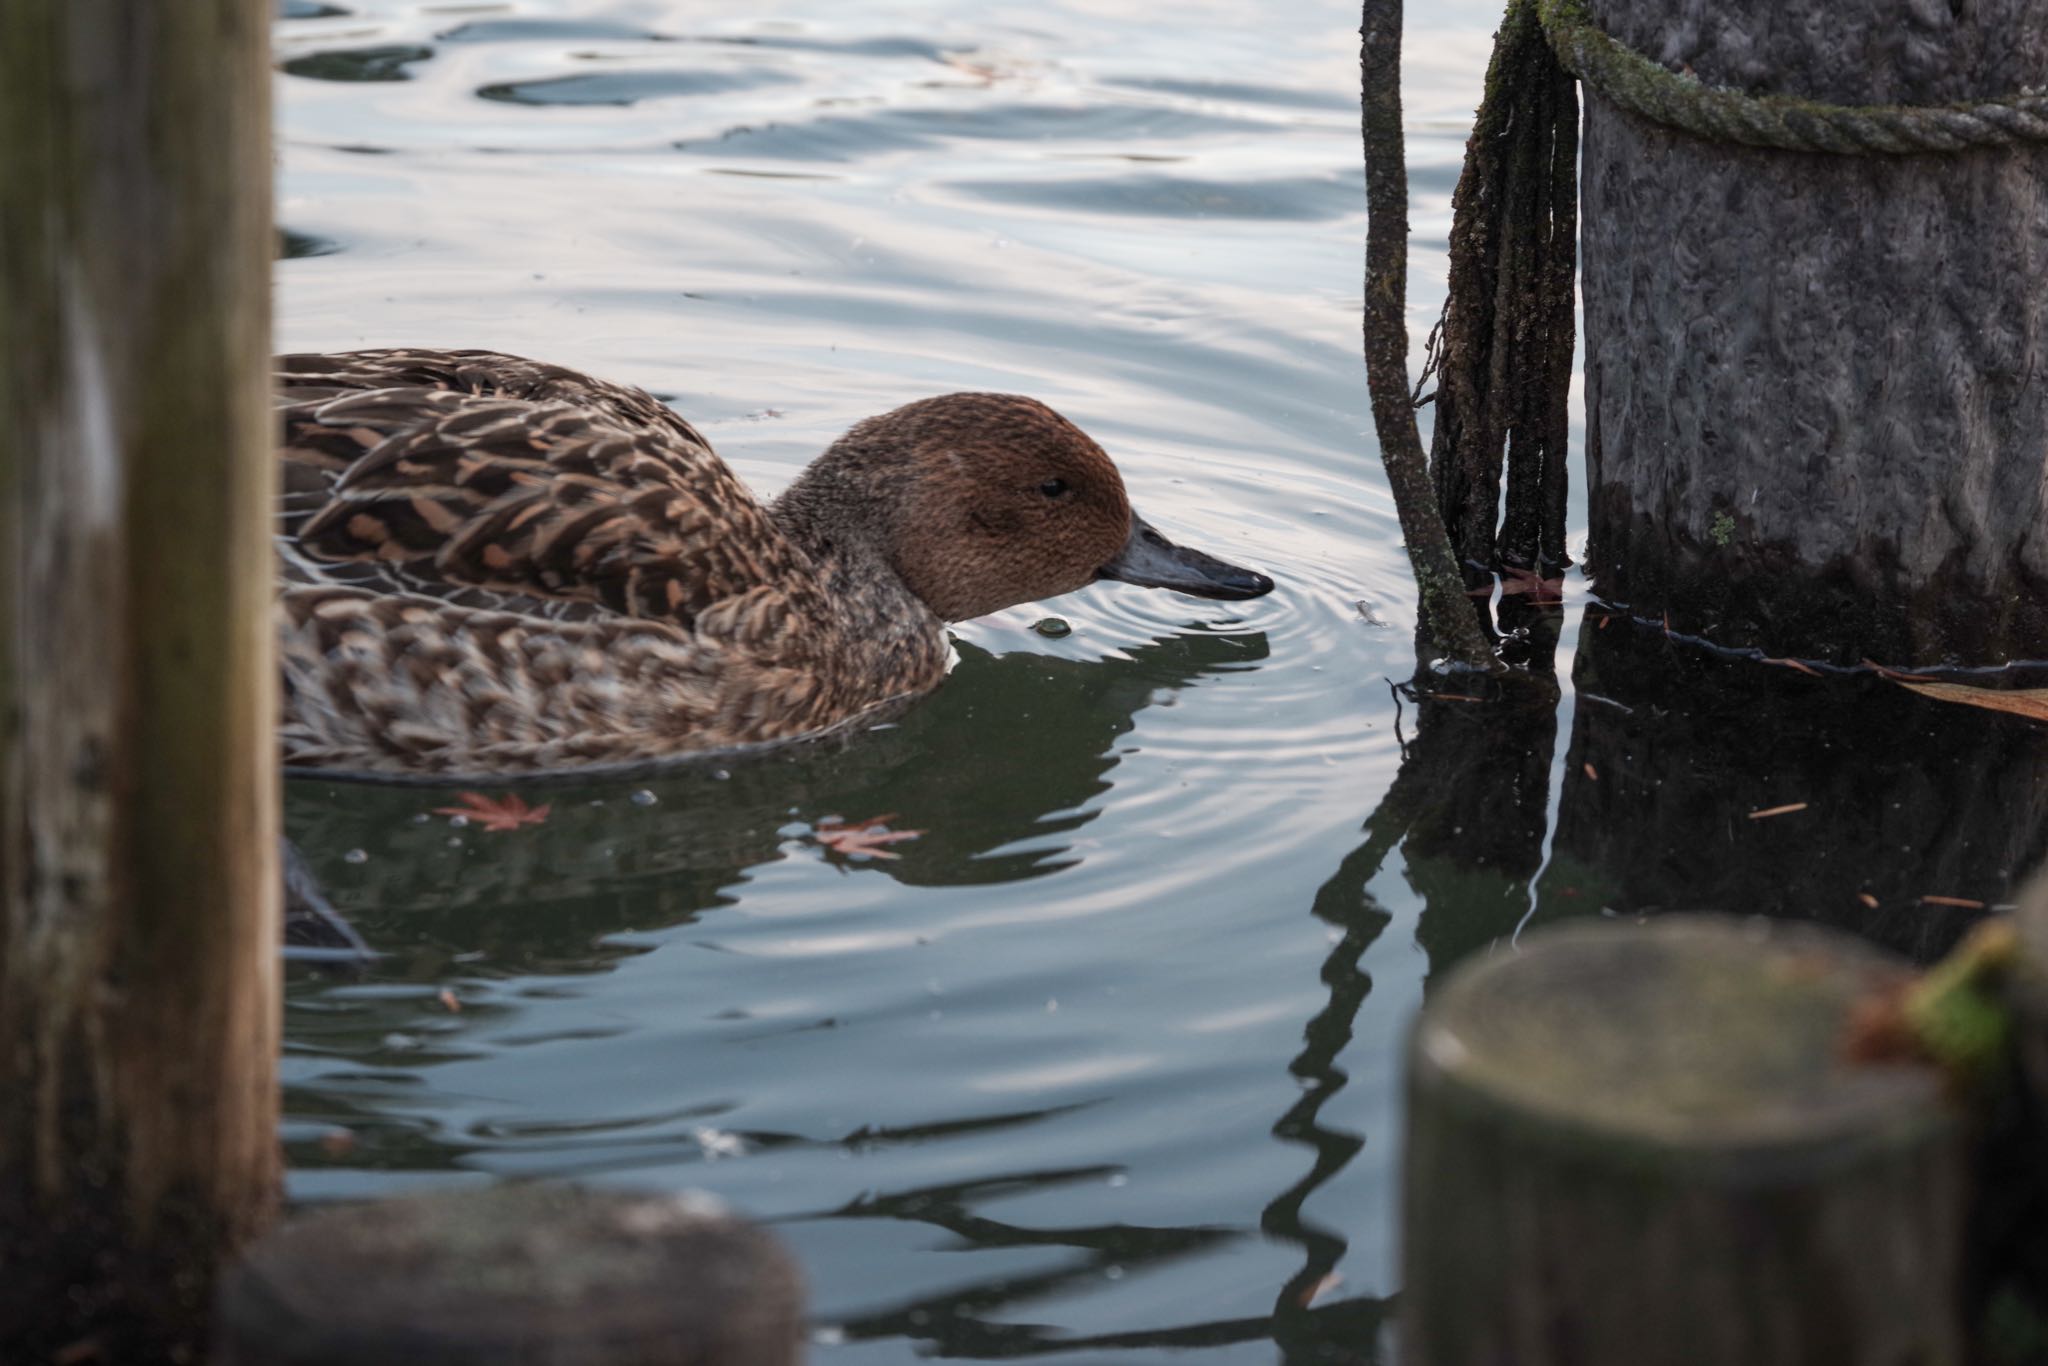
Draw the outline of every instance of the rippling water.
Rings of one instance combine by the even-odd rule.
[[[1619,630],[1579,631],[1577,582],[1561,640],[1562,691],[1500,714],[1447,699],[1405,709],[1390,684],[1415,672],[1407,572],[1371,440],[1356,338],[1363,220],[1355,100],[1357,10],[1338,3],[799,3],[774,10],[673,0],[285,4],[280,22],[279,347],[492,346],[648,386],[693,419],[757,488],[771,493],[852,421],[918,396],[964,388],[1031,392],[1077,420],[1117,456],[1139,509],[1171,534],[1275,575],[1273,597],[1227,606],[1109,584],[963,626],[949,685],[892,725],[839,743],[648,778],[546,786],[547,822],[504,833],[450,821],[447,790],[295,781],[287,819],[338,902],[390,958],[364,981],[302,976],[290,990],[286,1078],[293,1195],[311,1201],[523,1174],[714,1191],[778,1227],[810,1276],[821,1362],[1048,1355],[1073,1361],[1377,1361],[1396,1280],[1391,1243],[1401,1038],[1432,971],[1549,916],[1693,902],[1841,917],[1882,893],[1885,938],[1931,952],[1960,922],[1912,901],[1915,887],[1995,900],[2041,849],[2031,830],[1958,841],[1938,883],[1899,856],[1926,835],[1896,813],[1938,760],[1995,804],[1974,753],[2042,758],[2021,723],[1933,718],[1933,705],[1888,694],[1893,766],[1845,761],[1831,694],[1799,743],[1757,731],[1755,699],[1706,703],[1713,665],[1639,685]],[[1410,19],[1417,336],[1440,303],[1449,195],[1497,9],[1458,2]],[[1811,832],[1744,825],[1740,813],[1824,772],[1869,815],[1866,843],[1811,857]],[[873,861],[827,856],[816,823],[882,815],[922,836]],[[1707,751],[1731,733],[1761,747],[1740,765]],[[1655,825],[1657,809],[1698,818],[1681,841]]]

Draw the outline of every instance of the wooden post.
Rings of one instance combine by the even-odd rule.
[[[1583,924],[1552,929],[1459,969],[1429,1001],[1412,1040],[1405,1180],[1402,1360],[1415,1366],[1879,1366],[1904,1362],[1948,1366],[1961,1360],[1960,1280],[1966,1196],[1964,1127],[1933,1068],[1844,1061],[1845,1026],[1855,1005],[1899,983],[1905,965],[1848,937],[1815,928],[1674,915],[1643,925]]]
[[[431,1362],[438,1366],[792,1366],[803,1357],[802,1289],[794,1263],[770,1235],[725,1213],[710,1197],[699,1194],[647,1195],[540,1184],[512,1184],[344,1207],[290,1222],[258,1242],[222,1283],[214,1366],[380,1366],[400,1362]]]
[[[1584,144],[1582,240],[1591,536],[1587,559],[1603,593],[1651,619],[1772,654],[1906,664],[2048,657],[2048,537],[2040,536],[2048,423],[2048,145],[1905,156],[1790,153],[1713,142],[1649,123],[1588,94]],[[1657,0],[1585,0],[1598,27],[1632,49],[1707,84],[1844,105],[1932,104],[2020,94],[2048,65],[2048,7],[2026,0],[1900,6],[1887,0],[1732,0],[1706,5]]]
[[[271,438],[266,396],[270,254],[268,0],[8,0],[0,6],[0,1098],[0,1338],[11,1361],[191,1360],[217,1259],[268,1217],[277,1183],[275,1062],[278,1044],[275,674],[270,616]]]

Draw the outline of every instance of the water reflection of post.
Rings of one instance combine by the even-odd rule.
[[[1409,880],[1425,902],[1416,933],[1437,969],[1515,928],[1529,908],[1529,884],[1541,865],[1558,692],[1546,673],[1556,645],[1559,612],[1545,594],[1503,598],[1499,623],[1531,670],[1512,681],[1505,696],[1480,699],[1434,677],[1418,678],[1415,739],[1406,742],[1396,779],[1363,826],[1364,839],[1317,891],[1312,912],[1340,934],[1319,975],[1329,992],[1325,1006],[1305,1025],[1305,1045],[1288,1065],[1307,1086],[1272,1128],[1276,1138],[1309,1146],[1314,1155],[1310,1170],[1267,1205],[1261,1223],[1265,1233],[1301,1244],[1305,1263],[1281,1290],[1274,1310],[1274,1337],[1278,1343],[1368,1342],[1387,1305],[1377,1299],[1354,1299],[1308,1308],[1348,1247],[1343,1236],[1307,1224],[1301,1216],[1306,1200],[1351,1161],[1363,1144],[1359,1135],[1321,1125],[1317,1115],[1349,1080],[1336,1061],[1354,1035],[1354,1021],[1373,984],[1359,963],[1391,918],[1366,889],[1395,847],[1401,847]]]
[[[1816,919],[1842,926],[1925,960],[1942,953],[1983,907],[2010,899],[2012,886],[2048,852],[2048,730],[2027,721],[1923,699],[1885,680],[1863,677],[1820,678],[1747,660],[1724,660],[1618,618],[1603,625],[1604,608],[1594,606],[1582,633],[1573,674],[1577,696],[1552,861],[1541,883],[1539,919],[1594,910],[1708,909]],[[1750,815],[1803,804],[1780,815]]]

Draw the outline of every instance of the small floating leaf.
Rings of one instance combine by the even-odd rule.
[[[487,832],[502,832],[545,821],[551,810],[551,804],[529,807],[523,798],[513,793],[497,800],[475,792],[462,792],[457,795],[465,806],[435,808],[433,813],[451,816],[451,824],[477,823]]]
[[[1871,662],[1870,667],[1884,677],[1918,694],[1937,700],[2022,716],[2031,720],[2048,722],[2048,688],[2008,690],[1990,689],[1955,683],[1922,681]]]

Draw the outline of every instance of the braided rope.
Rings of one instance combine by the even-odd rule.
[[[1750,95],[1673,72],[1616,41],[1593,22],[1580,0],[1540,0],[1540,18],[1560,63],[1590,89],[1623,109],[1703,138],[1786,150],[1841,154],[1901,154],[2048,143],[2048,95],[2025,91],[2015,96],[1943,106],[1839,106],[1774,95]]]

